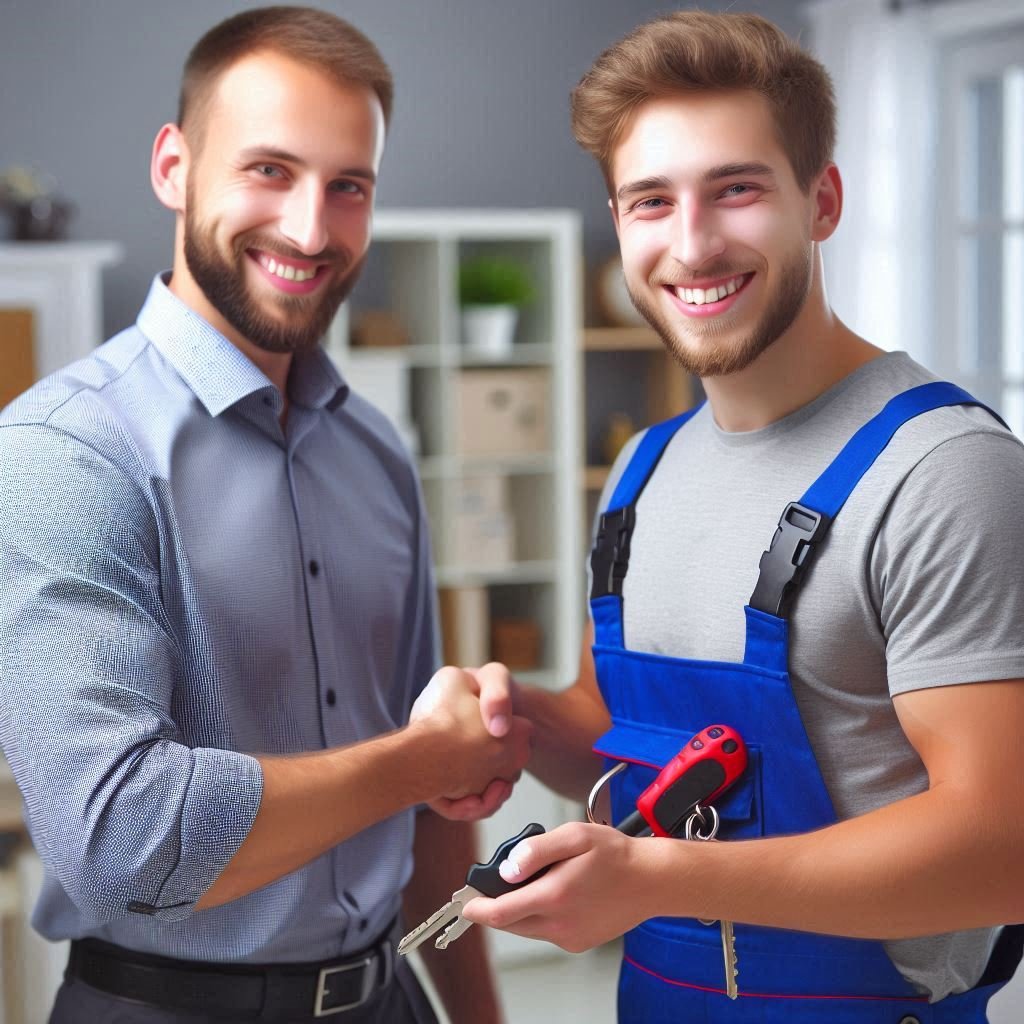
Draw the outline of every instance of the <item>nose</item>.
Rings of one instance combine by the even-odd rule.
[[[318,254],[326,247],[328,239],[324,193],[317,182],[301,182],[295,184],[286,196],[279,226],[282,235],[304,254],[310,256]]]
[[[714,215],[695,201],[681,201],[677,207],[670,255],[686,267],[695,270],[722,254],[725,248],[725,240]]]

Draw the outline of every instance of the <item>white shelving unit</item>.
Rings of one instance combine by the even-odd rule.
[[[376,215],[371,253],[360,284],[330,330],[327,347],[352,387],[398,418],[409,417],[401,427],[415,447],[431,527],[438,587],[484,591],[490,620],[506,617],[531,620],[540,627],[540,657],[535,667],[514,674],[525,682],[559,688],[575,679],[583,621],[579,592],[582,511],[578,482],[582,414],[580,401],[581,257],[580,221],[576,212],[560,210],[451,210],[381,211]],[[482,255],[514,260],[530,269],[536,298],[522,311],[511,353],[497,362],[465,352],[461,339],[457,271],[462,260]],[[465,455],[465,423],[460,430],[460,407],[468,378],[494,382],[523,380],[541,389],[547,424],[546,442],[535,450]],[[505,495],[513,537],[511,556],[495,560],[474,552],[458,535],[463,489],[484,477]],[[550,828],[579,816],[580,810],[525,777],[508,803],[480,829],[487,851],[534,820]],[[366,309],[389,309],[401,322],[409,343],[389,348],[351,346],[350,329]],[[501,964],[552,954],[552,947],[497,932],[491,942]],[[390,365],[390,392],[379,392],[381,361]],[[493,425],[481,419],[479,429],[493,432]]]

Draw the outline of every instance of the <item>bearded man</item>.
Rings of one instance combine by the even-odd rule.
[[[392,95],[391,75],[373,44],[349,24],[323,11],[279,6],[245,12],[218,25],[199,41],[186,62],[178,121],[159,130],[150,173],[158,199],[177,214],[173,270],[156,278],[136,324],[15,401],[0,418],[0,738],[26,802],[28,826],[47,873],[32,923],[48,940],[73,940],[52,1022],[306,1021],[336,1014],[344,1021],[434,1022],[433,1012],[408,967],[393,956],[404,888],[409,920],[418,921],[452,891],[439,871],[474,860],[471,826],[412,808],[458,800],[463,819],[495,810],[526,760],[529,726],[520,718],[488,733],[476,697],[459,688],[411,726],[408,709],[437,665],[430,546],[415,470],[389,422],[345,385],[318,344],[364,263]],[[500,1020],[482,946],[470,935],[444,958],[434,980],[454,1022]]]

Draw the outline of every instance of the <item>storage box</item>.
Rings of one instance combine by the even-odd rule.
[[[459,371],[456,379],[457,413],[455,446],[458,454],[473,456],[496,456],[540,453],[550,449],[549,409],[550,405],[550,374],[542,369],[465,369]]]
[[[538,668],[540,661],[541,631],[538,623],[530,619],[516,618],[495,618],[491,624],[491,644],[490,655],[493,660],[504,663],[509,669],[529,670]]]
[[[514,560],[515,536],[511,516],[498,512],[452,514],[445,523],[444,560],[454,566],[490,569],[504,567]]]

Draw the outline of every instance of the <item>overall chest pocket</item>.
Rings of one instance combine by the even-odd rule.
[[[610,783],[612,823],[617,825],[636,809],[636,801],[668,762],[701,730],[712,723],[696,722],[682,729],[650,725],[613,717],[613,727],[595,742],[594,751],[604,757],[606,771],[623,762],[627,767],[613,778]],[[745,772],[727,790],[712,802],[721,819],[719,838],[751,838],[763,835],[761,808],[761,751],[760,746],[747,743],[748,762]]]

